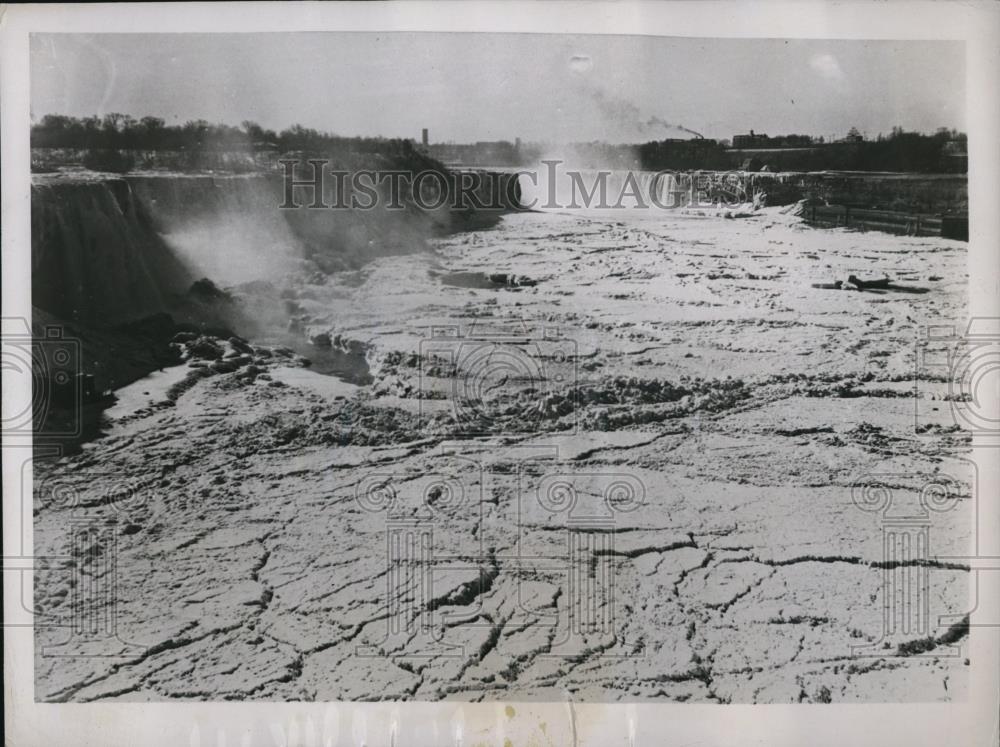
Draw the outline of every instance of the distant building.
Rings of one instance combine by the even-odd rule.
[[[751,130],[749,134],[737,135],[733,137],[731,148],[737,150],[745,150],[785,148],[810,148],[819,145],[810,135],[792,134],[770,136],[763,134],[758,134]]]
[[[770,144],[770,138],[765,134],[758,134],[752,130],[747,134],[740,134],[734,135],[731,146],[735,149],[760,148],[765,147]]]
[[[968,169],[968,163],[967,142],[963,140],[949,140],[943,144],[941,152],[941,158],[939,166],[940,170],[946,173],[966,173]]]

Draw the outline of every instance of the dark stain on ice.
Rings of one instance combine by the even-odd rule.
[[[515,275],[510,273],[489,273],[469,271],[461,271],[441,273],[430,271],[431,277],[437,277],[443,285],[471,289],[510,289],[533,286],[537,283],[528,277]]]
[[[333,376],[347,383],[359,385],[368,385],[374,381],[366,359],[364,355],[347,352],[333,348],[318,348],[308,344],[303,350],[296,350],[311,361],[310,368],[320,374]]]
[[[309,361],[308,369],[320,374],[333,376],[347,383],[358,385],[368,385],[374,381],[364,351],[349,351],[333,346],[315,345],[299,337],[289,335],[265,342],[265,344],[273,344],[289,348]]]
[[[456,272],[444,273],[438,276],[442,284],[460,288],[477,289],[497,289],[507,285],[493,282],[487,274],[480,272],[466,272],[460,271]]]

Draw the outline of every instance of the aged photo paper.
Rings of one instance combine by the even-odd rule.
[[[996,495],[1000,434],[1000,311],[998,307],[1000,9],[989,3],[568,3],[461,3],[7,6],[0,9],[0,124],[2,128],[4,601],[6,734],[9,745],[460,745],[997,744],[1000,561]]]

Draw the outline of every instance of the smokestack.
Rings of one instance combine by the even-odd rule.
[[[426,148],[429,144],[429,135],[428,128],[422,128],[422,145]]]

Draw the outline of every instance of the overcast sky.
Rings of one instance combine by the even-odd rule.
[[[852,125],[871,136],[896,126],[929,132],[939,127],[965,129],[965,51],[962,43],[934,42],[693,39],[688,38],[514,34],[342,33],[278,33],[274,34],[34,35],[31,42],[32,114],[36,120],[48,112],[81,116],[113,112],[159,116],[174,124],[197,118],[236,124],[248,119],[277,130],[294,123],[340,134],[420,138],[420,128],[429,127],[432,142],[506,139],[629,142],[688,136],[671,124],[723,139],[750,129],[771,134],[798,133],[841,137]]]

